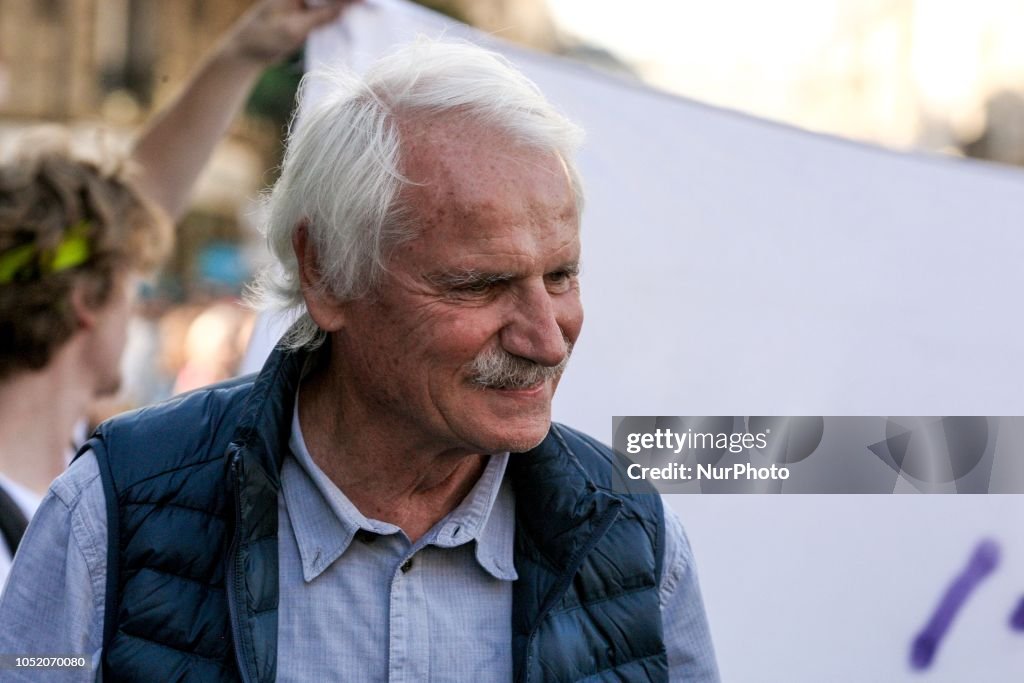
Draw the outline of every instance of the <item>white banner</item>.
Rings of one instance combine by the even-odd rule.
[[[579,160],[588,194],[583,224],[585,328],[556,400],[555,417],[609,441],[612,415],[1024,414],[1024,382],[1019,371],[1024,329],[1017,302],[1024,286],[1024,173],[978,162],[895,152],[811,133],[671,96],[561,59],[520,49],[401,0],[377,0],[351,9],[344,22],[318,32],[308,45],[312,66],[344,62],[358,69],[418,33],[468,38],[506,53],[571,117],[585,127],[589,138]],[[267,331],[262,349],[248,365],[256,368],[275,333]]]
[[[987,164],[890,151],[810,133],[667,95],[563,60],[510,46],[400,0],[378,0],[352,8],[344,21],[313,36],[308,49],[313,66],[343,61],[358,69],[418,33],[468,38],[505,53],[589,134],[579,161],[588,192],[583,226],[585,328],[556,400],[555,418],[611,442],[611,415],[1024,415],[1024,391],[1019,362],[1024,343],[1019,301],[1024,282],[1024,173]],[[739,497],[669,496],[692,535],[724,681],[844,682],[917,680],[908,665],[910,641],[981,533],[1011,542],[999,577],[968,607],[939,653],[929,681],[1010,680],[1024,670],[1024,643],[1007,629],[1006,617],[1024,588],[1019,547],[1020,498],[939,496]],[[248,367],[257,367],[277,334],[264,328]],[[991,486],[1002,477],[996,462]]]

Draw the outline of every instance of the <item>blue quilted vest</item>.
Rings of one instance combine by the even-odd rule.
[[[279,477],[304,353],[275,351],[259,375],[205,389],[107,421],[87,444],[97,455],[107,501],[109,546],[103,670],[104,681],[273,681],[276,675],[278,582],[277,530]],[[515,681],[666,681],[667,667],[658,596],[665,527],[660,498],[650,492],[625,496],[611,491],[617,475],[614,452],[584,435],[554,424],[544,441],[532,451],[511,456],[507,470],[516,496],[515,566],[519,576],[513,587],[512,647]]]

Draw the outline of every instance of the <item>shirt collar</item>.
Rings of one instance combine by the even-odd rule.
[[[481,567],[498,580],[513,581],[518,578],[514,563],[515,499],[510,483],[502,475],[498,490],[481,534],[476,537],[476,558]],[[507,453],[500,456],[492,456],[492,461],[500,457],[503,461],[500,466],[503,474],[509,456]]]
[[[450,513],[427,535],[429,543],[440,547],[452,547],[476,540],[475,556],[479,565],[496,579],[513,581],[517,578],[513,556],[514,534],[514,496],[510,485],[504,479],[509,453],[491,455],[484,471],[470,492],[455,510]]]
[[[399,533],[397,526],[365,517],[345,495],[314,462],[303,440],[296,399],[289,441],[292,458],[286,458],[282,468],[282,492],[302,563],[304,580],[309,583],[322,573],[347,550],[359,530],[384,535]],[[509,581],[517,579],[513,556],[514,534],[514,498],[510,485],[503,482],[509,454],[491,455],[480,478],[461,503],[418,542],[418,546],[433,545],[449,549],[476,540],[475,556],[477,563],[496,579]]]

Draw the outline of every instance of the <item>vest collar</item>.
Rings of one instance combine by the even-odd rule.
[[[558,424],[553,423],[544,441],[532,450],[511,456],[508,469],[517,501],[517,525],[522,533],[527,535],[540,553],[556,569],[565,571],[570,569],[583,546],[587,545],[601,518],[619,509],[623,503],[618,496],[598,488],[566,441]]]
[[[259,466],[267,480],[274,485],[275,491],[280,488],[280,472],[283,461],[283,454],[287,452],[290,420],[293,412],[295,399],[304,366],[310,352],[304,349],[288,350],[279,347],[274,349],[255,380],[235,432],[232,442],[243,455],[247,471]]]

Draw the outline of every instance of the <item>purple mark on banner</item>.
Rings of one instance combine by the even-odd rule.
[[[1013,630],[1024,631],[1024,597],[1019,602],[1010,619],[1010,625]]]
[[[999,562],[1000,552],[999,544],[987,538],[978,544],[965,569],[950,585],[931,618],[914,640],[911,649],[911,666],[916,669],[924,669],[930,666],[939,645],[956,615],[966,600],[980,582],[993,572]]]

